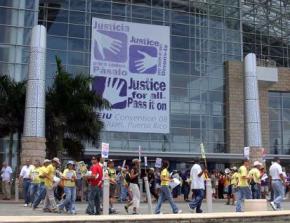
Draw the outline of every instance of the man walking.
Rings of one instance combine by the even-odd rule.
[[[271,202],[270,203],[273,210],[276,210],[281,209],[281,202],[283,201],[286,183],[286,180],[283,174],[282,168],[280,164],[280,160],[277,156],[274,161],[270,167],[269,171],[272,189],[272,190],[274,193],[274,200]]]
[[[31,166],[31,162],[30,160],[26,160],[26,164],[22,167],[20,174],[20,182],[21,182],[23,186],[24,202],[25,202],[24,205],[26,207],[29,205],[30,201],[30,190],[31,180],[31,176],[30,174],[33,168],[34,168],[32,164]]]
[[[54,191],[53,184],[54,186],[54,179],[56,172],[56,168],[60,165],[60,161],[57,157],[53,158],[51,164],[50,164],[47,166],[42,174],[44,177],[45,186],[46,190],[46,194],[44,202],[44,206],[43,211],[46,212],[58,212],[57,205],[55,200]]]
[[[114,165],[114,164],[113,160],[109,160],[108,165],[108,174],[110,183],[109,192],[109,205],[110,205],[109,209],[109,213],[111,214],[116,213],[116,211],[113,207],[114,202],[115,200],[115,196],[117,184],[116,177],[117,177],[116,172]]]
[[[8,162],[3,162],[1,171],[2,187],[3,196],[3,200],[10,200],[11,198],[11,193],[12,175],[12,171],[11,167],[6,163]]]
[[[190,177],[192,181],[191,184],[191,188],[195,196],[193,200],[192,201],[188,203],[188,207],[193,210],[194,209],[196,209],[196,213],[201,213],[203,212],[201,208],[203,197],[204,199],[205,189],[205,181],[204,174],[207,174],[207,170],[202,170],[201,166],[199,165],[199,161],[197,160],[195,160],[190,172]]]
[[[38,189],[39,189],[40,183],[41,182],[39,176],[41,165],[39,160],[35,160],[35,164],[31,171],[30,172],[30,177],[32,181],[30,187],[30,199],[32,205],[34,201],[35,200]]]
[[[97,159],[93,156],[91,160],[92,164],[91,169],[90,167],[91,174],[92,175],[87,177],[88,185],[88,206],[86,210],[86,213],[90,215],[100,215],[100,195],[102,186],[103,172],[102,168]]]
[[[252,196],[253,199],[260,199],[261,197],[261,176],[260,169],[262,165],[259,161],[255,161],[253,165],[254,166],[249,172],[250,181]]]
[[[238,171],[239,174],[237,192],[237,197],[236,212],[240,212],[242,211],[242,207],[241,206],[244,199],[251,199],[252,197],[252,196],[248,181],[249,179],[248,172],[249,164],[249,160],[245,159],[242,166],[241,165]]]
[[[48,165],[52,162],[46,158],[43,162],[43,165],[39,168],[38,173],[39,171],[39,181],[40,181],[38,189],[34,200],[32,206],[33,210],[35,210],[38,206],[41,201],[42,200],[44,199],[46,195],[45,178],[44,174]]]

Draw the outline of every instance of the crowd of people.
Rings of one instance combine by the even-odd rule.
[[[116,167],[114,161],[110,160],[106,163],[99,157],[92,156],[90,166],[84,171],[80,171],[77,162],[69,161],[65,161],[65,166],[61,165],[61,160],[55,157],[51,160],[46,159],[41,162],[36,159],[32,166],[30,159],[26,161],[19,174],[19,182],[23,190],[24,206],[31,206],[34,211],[42,202],[43,212],[48,212],[76,214],[77,212],[76,204],[77,194],[80,188],[86,192],[86,196],[87,206],[86,213],[90,215],[100,215],[102,210],[103,185],[105,176],[109,181],[109,213],[113,214],[118,212],[114,207],[116,200],[124,204],[124,208],[127,213],[140,214],[141,191],[145,189],[140,187],[140,179],[146,175],[148,178],[150,193],[156,200],[155,214],[160,214],[162,205],[167,200],[170,204],[173,213],[180,213],[183,211],[176,205],[175,198],[183,195],[184,202],[188,202],[188,208],[198,213],[202,213],[202,202],[206,193],[205,181],[210,181],[212,186],[212,193],[213,199],[226,199],[226,205],[235,205],[237,213],[242,211],[242,204],[244,199],[258,199],[263,198],[269,200],[271,207],[275,210],[280,210],[282,202],[288,189],[287,176],[280,164],[280,160],[277,157],[272,163],[267,173],[264,165],[258,161],[253,162],[252,167],[249,160],[244,160],[243,164],[238,168],[234,166],[227,168],[223,171],[213,171],[209,172],[203,165],[198,162],[201,160],[195,160],[191,168],[170,171],[169,161],[163,160],[161,168],[151,168],[141,171],[139,159],[133,159],[130,166],[124,164]],[[2,166],[1,173],[3,200],[7,200],[11,199],[12,169],[5,161]]]

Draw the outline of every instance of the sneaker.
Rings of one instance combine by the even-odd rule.
[[[173,214],[181,214],[182,212],[182,210],[179,210],[175,213]]]
[[[191,208],[189,204],[187,204],[187,205],[190,210],[194,210],[196,208]]]
[[[24,204],[24,207],[27,207],[28,205],[29,204]]]
[[[204,212],[200,209],[201,210],[197,210],[196,213],[202,213]]]
[[[272,202],[274,201],[270,202],[270,204],[273,210],[277,210],[277,208],[274,202]]]
[[[127,214],[129,214],[128,208],[125,204],[124,208]]]

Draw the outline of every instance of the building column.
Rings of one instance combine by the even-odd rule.
[[[46,156],[45,121],[45,74],[46,52],[46,28],[41,25],[37,25],[33,27],[32,32],[30,48],[30,55],[27,88],[26,96],[25,113],[24,128],[22,142],[22,146],[21,163],[23,164],[26,159],[36,160],[35,159],[43,160]]]
[[[258,84],[256,68],[256,55],[250,52],[245,58],[245,77],[244,81],[245,93],[245,133],[246,137],[245,142],[246,142],[246,146],[250,147],[250,158],[252,161],[257,160],[261,161],[262,157],[262,146],[261,125],[260,110],[259,101]]]

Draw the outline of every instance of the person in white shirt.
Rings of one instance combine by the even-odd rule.
[[[270,203],[273,209],[274,210],[281,209],[281,202],[283,201],[286,183],[286,180],[283,174],[282,168],[280,164],[280,160],[277,156],[274,161],[270,167],[269,172],[271,182],[272,190],[274,193],[274,200],[271,202]]]
[[[12,168],[6,163],[8,162],[3,162],[1,171],[2,187],[3,196],[3,200],[10,200],[11,198],[11,190],[12,172],[13,174]]]
[[[20,184],[21,182],[23,186],[24,202],[25,202],[24,206],[27,207],[30,202],[30,192],[31,178],[31,174],[30,174],[33,168],[33,167],[30,160],[26,160],[26,165],[23,166],[20,173]]]
[[[201,208],[203,197],[204,199],[205,189],[205,183],[204,174],[207,174],[207,170],[202,170],[201,166],[199,165],[199,161],[197,160],[195,160],[190,172],[190,177],[192,181],[191,184],[191,188],[194,194],[195,194],[195,198],[190,202],[188,203],[188,207],[193,210],[194,209],[196,208],[196,213],[201,213],[203,212]]]

